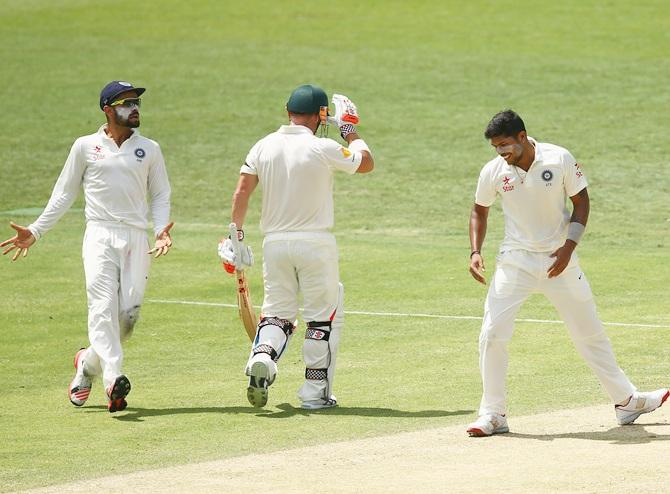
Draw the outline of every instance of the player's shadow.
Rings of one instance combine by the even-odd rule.
[[[652,432],[654,427],[667,427],[668,423],[652,423],[650,424],[635,424],[631,425],[614,427],[607,430],[601,431],[570,432],[553,434],[535,434],[519,433],[511,432],[504,435],[507,437],[526,439],[533,439],[541,441],[551,441],[561,439],[580,439],[594,441],[604,441],[613,444],[627,445],[634,444],[644,444],[659,441],[666,441],[670,440],[670,435],[664,434],[656,434]]]
[[[475,410],[429,410],[409,411],[379,407],[349,407],[339,406],[332,408],[317,410],[307,410],[295,407],[287,403],[282,403],[273,408],[266,408],[260,409],[249,406],[215,407],[163,408],[146,408],[130,407],[125,411],[112,414],[113,418],[121,421],[140,422],[147,418],[171,415],[198,414],[208,414],[212,413],[227,414],[244,414],[255,415],[259,417],[277,419],[318,414],[398,418],[430,418],[472,414]],[[99,413],[108,409],[103,406],[91,406],[84,409],[92,413]]]
[[[267,418],[286,418],[294,416],[306,416],[314,414],[322,414],[348,416],[382,417],[397,418],[427,418],[442,417],[471,414],[475,410],[430,410],[408,411],[389,408],[373,407],[351,407],[339,406],[330,408],[315,410],[308,410],[295,407],[288,403],[284,403],[276,406],[280,411],[270,411],[273,413],[262,415]]]

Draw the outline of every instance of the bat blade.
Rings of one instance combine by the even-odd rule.
[[[242,322],[246,332],[251,341],[255,339],[257,323],[258,322],[252,305],[247,282],[245,274],[243,270],[236,270],[237,288],[237,296],[239,316]],[[233,244],[235,251],[239,251],[239,242],[237,234],[237,227],[235,223],[230,223],[229,228],[230,238]]]
[[[248,336],[252,342],[255,338],[258,319],[256,317],[254,309],[252,305],[246,277],[243,271],[236,271],[237,285],[237,295],[239,316],[243,324]]]

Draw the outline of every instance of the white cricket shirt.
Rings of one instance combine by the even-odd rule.
[[[563,148],[549,143],[540,143],[528,138],[535,148],[535,159],[527,172],[506,162],[500,155],[486,164],[481,171],[475,197],[475,203],[485,207],[491,206],[498,194],[501,198],[505,222],[505,236],[501,246],[501,250],[520,249],[537,252],[553,251],[564,244],[571,213],[567,207],[567,199],[577,194],[588,185],[580,166],[570,152]]]
[[[147,230],[149,208],[148,195],[150,199],[154,230],[157,235],[168,223],[170,212],[170,197],[171,191],[163,156],[158,143],[142,136],[135,128],[132,135],[118,147],[113,139],[107,136],[104,124],[96,133],[78,138],[73,145],[47,205],[37,220],[28,227],[37,239],[50,230],[74,202],[82,185],[85,197],[85,221],[97,221],[124,225]]]
[[[340,170],[350,174],[355,173],[363,158],[361,152],[353,152],[331,139],[317,137],[306,127],[298,125],[283,125],[275,132],[258,141],[250,150],[239,173],[257,175],[262,192],[262,207],[260,227],[262,233],[308,231],[329,231],[334,223],[333,198],[333,170]]]

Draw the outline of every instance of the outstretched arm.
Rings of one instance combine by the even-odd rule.
[[[469,270],[474,279],[485,285],[486,280],[483,274],[485,270],[484,261],[481,252],[486,234],[489,208],[475,203],[471,212],[469,227],[469,231],[471,248],[470,265]]]
[[[572,254],[580,240],[588,220],[590,208],[590,201],[586,187],[570,198],[573,204],[573,212],[571,216],[568,235],[563,246],[552,253],[550,257],[554,257],[555,260],[548,270],[548,277],[551,278],[560,275],[568,265]]]

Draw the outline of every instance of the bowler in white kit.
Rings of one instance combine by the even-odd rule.
[[[249,379],[247,398],[254,407],[263,407],[268,401],[268,387],[276,380],[277,363],[284,352],[295,329],[294,323],[299,315],[298,297],[302,293],[304,309],[302,316],[307,326],[303,346],[303,356],[306,368],[304,382],[298,394],[304,409],[318,409],[336,406],[337,402],[332,392],[338,343],[344,322],[344,289],[339,279],[338,256],[335,238],[330,231],[334,224],[333,201],[333,172],[340,171],[350,174],[371,172],[375,164],[368,146],[359,136],[353,124],[358,122],[357,108],[346,96],[334,95],[335,117],[328,117],[328,97],[320,87],[303,84],[292,92],[286,106],[289,122],[256,143],[247,154],[233,198],[231,218],[239,229],[238,235],[241,245],[236,247],[228,238],[218,246],[222,260],[240,270],[253,264],[250,249],[243,244],[244,235],[242,229],[250,196],[258,184],[262,190],[261,231],[264,236],[263,247],[264,298],[261,317],[246,368]],[[317,129],[325,127],[329,121],[334,123],[348,148],[329,138],[315,136]]]
[[[485,284],[484,261],[481,252],[486,233],[489,208],[497,197],[501,198],[505,224],[505,234],[487,296],[479,342],[480,366],[483,388],[478,419],[466,429],[470,436],[488,436],[509,431],[506,414],[506,375],[508,364],[508,344],[512,336],[515,318],[524,301],[533,293],[543,293],[556,308],[567,327],[576,349],[595,373],[614,404],[617,422],[622,425],[633,423],[641,414],[651,412],[663,404],[670,394],[665,388],[650,392],[638,392],[617,364],[610,342],[598,317],[592,292],[574,251],[582,239],[589,213],[589,200],[586,177],[581,167],[567,150],[556,145],[538,142],[527,135],[523,121],[514,111],[508,110],[495,114],[484,133],[499,156],[485,165],[480,174],[469,226],[471,245],[470,273],[478,281]],[[566,207],[568,197],[572,205],[572,214]]]
[[[110,413],[127,408],[126,398],[131,388],[130,381],[122,371],[123,357],[122,342],[130,336],[138,319],[148,277],[151,255],[158,257],[167,253],[172,244],[170,233],[170,186],[162,153],[158,143],[139,134],[141,96],[146,90],[124,81],[112,81],[101,90],[99,105],[107,121],[96,133],[78,138],[73,145],[47,205],[36,221],[26,227],[11,223],[16,235],[0,244],[6,254],[14,250],[13,260],[26,256],[30,247],[51,229],[75,201],[80,189],[84,190],[86,227],[82,250],[88,305],[88,334],[90,345],[78,351],[74,359],[75,375],[68,388],[69,400],[76,406],[82,406],[89,396],[94,378],[101,375]],[[153,218],[154,244],[151,248],[146,231],[149,225],[149,213]]]

